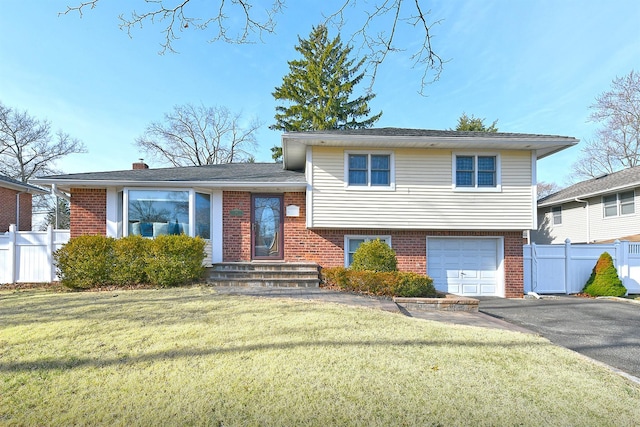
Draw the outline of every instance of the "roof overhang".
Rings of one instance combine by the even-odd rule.
[[[17,183],[7,182],[9,181],[0,181],[0,187],[6,188],[20,192],[28,193],[33,194],[48,194],[48,191],[41,189],[35,187],[30,185],[25,185]]]
[[[523,150],[535,152],[537,158],[540,159],[577,144],[580,140],[569,137],[521,134],[523,136],[496,136],[490,133],[485,136],[446,136],[438,135],[431,136],[375,135],[369,134],[365,135],[315,132],[308,133],[302,132],[292,132],[282,134],[283,158],[284,169],[293,170],[303,169],[306,161],[306,147],[311,146],[342,147],[391,148],[455,149],[460,150]]]
[[[101,180],[79,179],[65,179],[37,178],[32,180],[35,183],[42,186],[50,186],[54,185],[60,190],[69,192],[71,188],[103,188],[114,187],[118,188],[125,187],[169,188],[193,188],[212,189],[237,190],[258,189],[267,191],[284,190],[302,190],[306,189],[306,182],[260,182],[238,181],[173,181],[151,180],[144,181],[134,180]]]

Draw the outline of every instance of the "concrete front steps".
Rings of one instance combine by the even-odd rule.
[[[320,282],[319,265],[315,263],[297,262],[271,262],[256,261],[252,262],[233,262],[217,263],[207,268],[206,281],[214,286],[274,287],[318,287]]]

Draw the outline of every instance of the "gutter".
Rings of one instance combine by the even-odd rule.
[[[578,203],[583,203],[585,204],[586,214],[587,234],[587,238],[586,240],[588,244],[591,242],[590,233],[590,219],[589,208],[589,204],[588,200],[582,200],[577,197],[573,199],[575,200],[574,201]]]

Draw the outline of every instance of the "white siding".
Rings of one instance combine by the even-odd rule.
[[[554,226],[551,221],[551,207],[540,208],[538,212],[539,226],[537,232],[532,233],[532,241],[538,244],[557,244],[564,243],[567,238],[573,243],[590,243],[606,240],[612,240],[640,233],[640,189],[636,189],[635,204],[635,213],[631,214],[604,218],[602,199],[601,195],[587,199],[589,208],[585,208],[585,203],[571,202],[562,205],[562,225]]]
[[[588,239],[588,231],[586,226],[588,213],[584,203],[571,202],[562,206],[562,225],[553,225],[552,218],[551,207],[543,208],[539,210],[538,230],[531,235],[532,241],[538,244],[563,244],[568,237],[574,243],[587,243]]]
[[[634,200],[635,204],[635,213],[631,214],[604,218],[604,209],[601,196],[590,200],[591,236],[592,241],[599,241],[619,238],[640,233],[640,204],[638,201],[640,194],[640,189],[635,189],[635,196]]]
[[[360,229],[367,228],[398,229],[519,230],[531,228],[533,223],[531,153],[524,151],[500,151],[502,192],[454,191],[452,187],[452,154],[451,150],[395,149],[395,190],[357,190],[345,188],[344,153],[349,148],[313,147],[312,160],[312,195],[311,200],[313,212],[312,227],[325,228],[335,227]]]

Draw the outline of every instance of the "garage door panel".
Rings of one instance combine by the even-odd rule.
[[[459,270],[447,269],[449,270],[444,270],[446,274],[445,275],[446,278],[451,279],[456,279],[460,278],[460,272]]]
[[[462,294],[465,295],[475,295],[479,293],[478,285],[474,284],[463,284],[462,287]]]
[[[497,287],[494,285],[481,285],[481,292],[480,290],[481,295],[495,295],[497,291]]]
[[[484,295],[497,295],[499,291],[497,269],[499,264],[497,259],[499,238],[427,238],[427,273],[433,278],[436,289],[459,295],[477,296]]]

